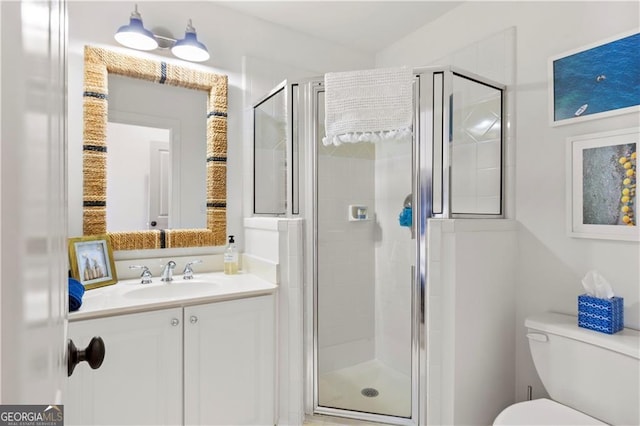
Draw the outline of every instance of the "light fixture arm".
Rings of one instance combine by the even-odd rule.
[[[140,14],[138,11],[138,7],[137,3],[135,4],[134,5],[134,10],[131,14],[130,18],[132,18],[140,20],[142,19]]]
[[[175,44],[176,40],[176,39],[164,36],[159,35],[154,33],[154,36],[158,43],[158,49],[165,50],[170,49]]]
[[[190,33],[196,33],[196,29],[193,27],[192,23],[192,19],[189,19],[188,22],[185,32]]]

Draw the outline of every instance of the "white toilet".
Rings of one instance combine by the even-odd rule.
[[[553,313],[546,313],[527,318],[525,324],[531,353],[538,374],[552,400],[544,398],[515,404],[502,411],[494,421],[494,425],[640,425],[640,331],[626,328],[613,336],[578,327],[576,317]]]

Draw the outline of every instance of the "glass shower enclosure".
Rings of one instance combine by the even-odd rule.
[[[324,87],[321,79],[293,83],[285,81],[254,106],[254,199],[280,200],[276,203],[255,201],[254,214],[273,214],[262,207],[278,204],[277,214],[304,218],[306,225],[304,303],[306,370],[305,412],[397,424],[417,424],[425,414],[425,384],[429,377],[425,347],[428,325],[425,298],[427,256],[426,235],[429,218],[503,217],[503,86],[466,72],[448,67],[415,69],[413,140],[406,142],[359,143],[324,146]]]

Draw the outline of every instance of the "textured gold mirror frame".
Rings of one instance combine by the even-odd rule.
[[[227,150],[227,76],[195,70],[159,61],[138,58],[91,46],[85,46],[84,54],[83,131],[83,235],[88,236],[108,233],[114,250],[152,249],[225,245],[226,240],[226,172]],[[106,196],[107,185],[106,172],[107,148],[106,133],[108,117],[108,77],[109,73],[208,92],[206,121],[207,155],[206,161],[207,175],[206,203],[207,229],[173,229],[107,233],[106,216],[107,201]]]

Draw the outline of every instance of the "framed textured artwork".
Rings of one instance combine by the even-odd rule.
[[[111,244],[108,235],[97,235],[95,236],[88,236],[69,239],[69,258],[72,277],[81,282],[86,289],[92,289],[117,283],[117,278]]]
[[[554,126],[627,113],[640,110],[640,47],[640,32],[636,31],[632,33],[626,33],[607,40],[603,41],[552,57],[549,61],[549,102],[550,124]]]
[[[640,142],[640,128],[631,128],[622,130],[571,137],[567,139],[567,225],[569,235],[573,237],[596,238],[619,240],[640,241],[640,228],[638,224],[637,181],[637,149]]]

